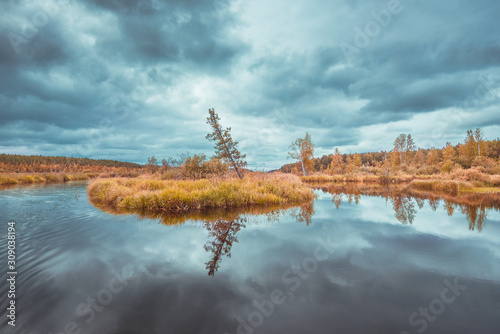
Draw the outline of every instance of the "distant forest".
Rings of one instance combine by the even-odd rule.
[[[365,153],[343,154],[337,149],[331,154],[316,158],[307,161],[308,172],[324,172],[328,174],[347,174],[355,171],[388,168],[392,170],[403,170],[412,174],[432,174],[449,171],[456,168],[486,167],[490,168],[500,164],[500,139],[486,140],[481,130],[477,128],[475,131],[469,130],[463,143],[455,145],[449,143],[443,148],[433,148],[427,149],[417,148],[410,134],[401,134],[394,142],[392,150],[386,151]],[[299,162],[284,165],[279,169],[283,172],[300,174],[301,168]]]
[[[53,172],[126,172],[135,171],[143,168],[142,165],[134,163],[102,159],[77,158],[57,156],[24,155],[0,154],[0,172],[42,173]]]

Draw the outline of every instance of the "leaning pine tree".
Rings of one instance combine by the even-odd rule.
[[[223,129],[219,122],[220,120],[219,116],[215,113],[214,109],[209,109],[209,117],[207,118],[207,122],[213,129],[212,133],[207,134],[206,138],[211,141],[213,141],[217,144],[213,147],[216,149],[216,157],[224,160],[228,163],[232,164],[240,179],[242,179],[242,176],[239,170],[240,167],[245,167],[247,163],[243,160],[247,155],[241,155],[236,146],[237,146],[238,142],[233,141],[230,132],[231,128]]]

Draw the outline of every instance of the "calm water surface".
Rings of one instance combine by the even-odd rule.
[[[168,225],[160,219],[150,219],[106,213],[92,206],[87,199],[84,183],[9,188],[0,191],[1,245],[2,278],[6,273],[6,234],[8,221],[15,221],[17,237],[16,327],[7,326],[5,311],[7,304],[7,286],[4,278],[0,287],[2,314],[1,333],[222,333],[500,333],[500,227],[499,200],[490,198],[487,205],[455,203],[437,199],[389,196],[343,195],[334,191],[316,190],[318,197],[313,206],[290,210],[272,215],[244,215],[230,220],[188,221],[179,225]]]

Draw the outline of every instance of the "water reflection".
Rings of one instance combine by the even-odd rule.
[[[210,261],[206,262],[206,267],[209,276],[214,276],[215,272],[219,269],[221,260],[223,256],[231,257],[231,250],[233,243],[239,242],[236,235],[240,230],[245,227],[244,223],[248,222],[246,217],[239,217],[236,219],[231,221],[227,221],[220,219],[216,220],[215,222],[205,221],[205,227],[209,233],[209,240],[204,247],[206,251],[213,254]]]
[[[212,254],[210,260],[206,263],[206,268],[209,276],[214,276],[218,270],[224,257],[230,258],[233,244],[238,242],[237,233],[246,227],[246,224],[250,223],[254,224],[263,221],[275,223],[287,215],[293,218],[298,222],[310,225],[315,212],[313,201],[295,205],[273,205],[262,207],[252,207],[232,209],[213,209],[180,214],[171,213],[165,214],[160,213],[156,214],[118,209],[112,206],[95,205],[102,211],[118,216],[129,215],[135,215],[143,219],[157,219],[163,224],[169,226],[176,226],[181,225],[189,221],[199,221],[203,223],[203,227],[208,231],[208,240],[204,247],[207,252]]]
[[[415,208],[415,204],[410,196],[398,195],[392,198],[393,202],[393,206],[395,213],[396,218],[403,224],[412,224],[416,216],[417,211]]]
[[[242,229],[246,227],[246,224],[256,216],[250,217],[243,215],[231,220],[226,220],[219,218],[214,221],[208,220],[204,220],[204,226],[209,233],[209,239],[203,248],[208,252],[212,253],[210,261],[206,262],[206,268],[209,276],[214,276],[217,271],[224,256],[230,258],[232,245],[238,242],[236,234]],[[261,215],[265,217],[268,222],[278,222],[280,218],[287,214],[295,218],[298,223],[304,222],[308,225],[311,224],[314,213],[314,205],[312,201],[293,208],[285,209],[274,209],[262,215],[262,209],[260,209]]]
[[[293,209],[291,213],[294,218],[299,222],[304,222],[307,224],[305,225],[310,225],[312,221],[312,216],[315,214],[313,201],[308,203],[303,203],[300,207],[296,208]]]
[[[468,233],[466,220],[459,202],[441,198],[409,197],[400,192],[400,211],[407,210],[409,201],[418,213],[411,229],[395,223],[393,198],[369,198],[361,191],[339,194],[332,192],[342,210],[336,211],[329,195],[319,196],[316,202],[288,208],[264,208],[229,212],[193,213],[197,221],[187,222],[185,217],[140,220],[136,215],[116,216],[102,212],[87,201],[84,183],[15,188],[0,193],[0,215],[7,221],[16,221],[18,236],[19,273],[16,306],[19,315],[14,329],[0,324],[0,333],[62,333],[73,323],[78,324],[75,333],[251,333],[383,333],[418,332],[408,321],[409,316],[438,298],[445,280],[453,281],[455,277],[468,289],[428,326],[426,333],[475,333],[497,333],[500,296],[500,223],[500,214],[491,210],[485,197],[467,200],[477,206],[474,229],[484,226],[488,233]],[[285,292],[286,303],[274,305],[273,315],[268,317],[260,313],[277,290]],[[123,279],[121,289],[108,300],[106,294],[116,278]],[[261,326],[249,329],[238,322],[258,319],[258,313],[263,317]],[[481,223],[481,202],[490,223]],[[315,267],[309,266],[317,256],[326,258]],[[0,293],[6,296],[7,282],[0,284]],[[7,258],[7,246],[0,249],[0,258]],[[436,219],[427,224],[423,218],[430,214]],[[89,313],[78,313],[86,310],[96,315],[89,323]],[[382,190],[367,189],[366,193],[379,194]],[[0,233],[0,243],[6,244],[6,236]],[[74,198],[77,190],[81,197]]]
[[[232,220],[224,220],[220,218],[214,221],[204,220],[204,226],[209,233],[209,239],[203,248],[208,252],[212,254],[211,259],[206,264],[206,268],[209,276],[214,276],[217,271],[224,256],[230,258],[232,245],[238,242],[236,234],[243,228],[245,228],[249,220],[248,216],[240,216]],[[278,222],[280,217],[288,213],[300,223],[305,222],[307,226],[311,224],[314,213],[314,206],[312,201],[301,205],[297,207],[285,210],[283,209],[275,209],[269,212],[264,215],[269,222]]]
[[[395,217],[403,224],[412,224],[416,217],[418,210],[423,208],[426,202],[434,212],[442,205],[450,217],[459,209],[461,213],[465,215],[469,224],[468,229],[481,231],[484,224],[487,220],[488,211],[493,210],[500,211],[500,194],[480,194],[472,193],[456,195],[438,194],[430,192],[417,191],[405,186],[354,185],[348,184],[330,184],[332,185],[318,186],[314,188],[320,189],[325,193],[331,194],[333,198],[332,202],[338,210],[343,202],[358,204],[361,196],[373,196],[382,197],[391,202],[395,213]]]
[[[104,212],[118,216],[130,215],[145,219],[153,219],[160,220],[162,224],[169,226],[176,225],[181,225],[189,221],[194,221],[215,222],[219,220],[233,221],[238,219],[241,215],[252,216],[260,220],[263,216],[270,222],[277,222],[281,216],[289,213],[293,216],[300,222],[305,222],[309,224],[314,213],[313,201],[302,204],[272,205],[256,207],[233,208],[229,209],[223,208],[196,210],[186,213],[151,213],[143,211],[130,209],[122,209],[112,206],[100,205],[95,203],[91,203]]]

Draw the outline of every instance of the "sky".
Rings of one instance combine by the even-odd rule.
[[[310,133],[315,146],[315,156],[332,153],[337,146],[342,153],[366,152],[392,149],[394,140],[400,133],[411,133],[418,147],[427,148],[462,142],[468,129],[481,128],[489,140],[500,136],[500,2],[496,0],[328,0],[246,0],[143,0],[60,0],[42,1],[2,0],[0,4],[0,153],[54,155],[112,159],[143,163],[153,154],[159,159],[184,153],[213,155],[213,144],[205,138],[210,129],[205,120],[211,107],[219,114],[223,127],[232,127],[232,134],[251,169],[270,170],[291,162],[287,157],[288,146],[296,139]]]

